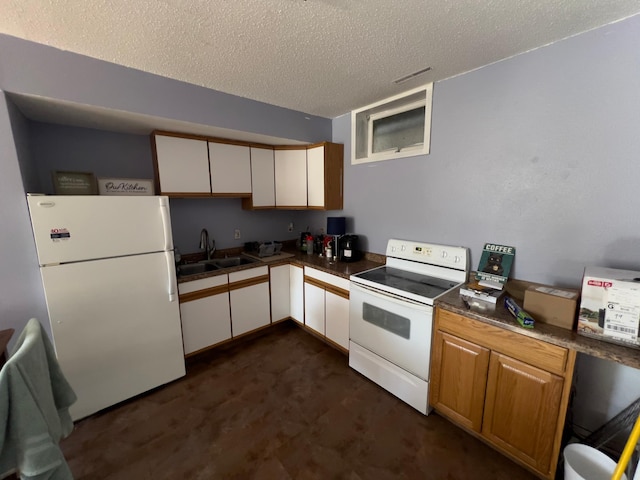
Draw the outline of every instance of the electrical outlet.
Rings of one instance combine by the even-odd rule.
[[[290,222],[288,226],[288,232],[292,232],[294,227],[294,226],[293,222]]]
[[[234,239],[240,239],[241,237],[241,233],[239,229],[235,229],[234,234]]]

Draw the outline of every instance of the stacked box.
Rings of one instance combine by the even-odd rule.
[[[638,335],[640,328],[640,272],[598,267],[587,267],[583,277],[581,302],[578,318],[578,334],[628,346],[640,347],[640,342]]]
[[[575,324],[577,306],[579,295],[579,291],[574,289],[559,288],[544,286],[538,286],[532,285],[525,290],[524,299],[524,309],[531,314],[536,321],[553,325],[572,330]]]

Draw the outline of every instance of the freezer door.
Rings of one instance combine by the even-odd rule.
[[[72,196],[27,196],[40,265],[54,264],[167,250],[173,249],[168,198],[155,196],[134,197],[130,196]]]
[[[124,400],[185,375],[185,369],[178,301],[170,301],[170,282],[167,277],[168,264],[164,253],[149,254],[45,267],[41,269],[56,353],[64,373],[78,396],[78,402],[71,407],[72,417],[76,420]]]

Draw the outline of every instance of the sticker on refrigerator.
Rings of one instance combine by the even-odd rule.
[[[50,234],[51,240],[55,242],[63,241],[64,240],[68,240],[70,237],[70,232],[65,228],[58,228],[60,229],[53,228],[55,229],[51,229]]]

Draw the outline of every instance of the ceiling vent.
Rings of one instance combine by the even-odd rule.
[[[431,70],[431,67],[427,67],[423,69],[410,74],[400,78],[393,81],[394,84],[401,84],[407,81]]]

